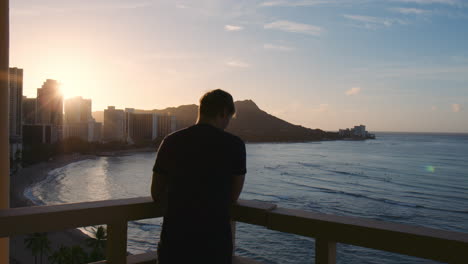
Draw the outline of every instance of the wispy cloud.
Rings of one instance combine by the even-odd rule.
[[[346,95],[351,96],[359,94],[361,92],[361,88],[359,87],[354,87],[350,89],[345,92]]]
[[[321,35],[322,31],[324,30],[320,27],[308,24],[306,24],[298,23],[286,20],[278,20],[264,25],[265,30],[266,29],[274,29],[282,31],[295,33],[299,33],[317,36]]]
[[[323,4],[328,4],[332,2],[337,2],[335,1],[315,0],[310,0],[296,1],[298,0],[292,1],[282,0],[279,0],[275,1],[269,1],[263,2],[259,5],[266,7],[279,6],[311,6]]]
[[[348,18],[347,19],[362,23],[364,27],[374,29],[378,27],[379,26],[384,26],[389,27],[395,24],[407,24],[406,22],[400,19],[390,18],[386,18],[370,16],[356,15],[350,15],[346,14],[342,16],[346,18]]]
[[[232,59],[233,60],[228,60],[225,64],[230,67],[241,68],[249,68],[251,65],[245,62],[240,60],[236,60]]]
[[[239,31],[243,30],[243,27],[241,26],[229,25],[225,25],[224,28],[227,31]]]
[[[292,51],[293,49],[293,48],[288,46],[278,45],[266,43],[266,44],[263,45],[264,49],[269,50],[286,51]]]
[[[452,111],[456,113],[460,112],[462,109],[460,104],[452,104]]]
[[[452,5],[456,5],[460,3],[458,0],[394,0],[392,1],[399,2],[407,3],[422,4],[437,4]]]
[[[432,11],[424,9],[414,8],[393,8],[390,10],[403,14],[411,15],[412,14],[417,15],[428,14],[432,13]]]
[[[169,60],[173,61],[188,60],[200,59],[204,57],[200,55],[201,54],[176,51],[165,51],[167,52],[160,53],[156,53],[142,54],[142,58],[146,59],[147,60]]]

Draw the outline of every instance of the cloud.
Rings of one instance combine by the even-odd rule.
[[[271,44],[269,44],[268,43],[263,45],[264,49],[268,50],[285,51],[291,51],[294,49],[291,47],[279,45]]]
[[[191,60],[198,59],[202,58],[201,54],[176,51],[165,51],[167,52],[159,53],[153,53],[143,54],[142,57],[146,59],[155,60]]]
[[[241,26],[229,25],[225,25],[224,29],[227,31],[239,31],[243,30],[243,27]]]
[[[250,66],[251,65],[247,63],[239,60],[230,60],[226,62],[226,65],[231,67],[240,68],[249,68]]]
[[[395,0],[393,1],[406,3],[423,4],[440,4],[451,5],[455,5],[459,4],[459,1],[457,0]]]
[[[350,89],[345,92],[346,95],[351,96],[359,94],[361,92],[361,88],[359,87],[354,87]]]
[[[293,7],[302,6],[311,6],[323,4],[328,4],[332,2],[337,2],[335,1],[313,0],[295,1],[279,0],[275,1],[267,1],[260,4],[260,6],[268,7],[279,6],[289,6]]]
[[[462,109],[460,104],[452,104],[452,111],[456,113],[460,112]]]
[[[320,27],[308,24],[297,23],[295,22],[284,20],[278,20],[264,25],[265,30],[266,29],[274,29],[287,32],[298,33],[306,34],[310,35],[319,36],[323,31],[324,30]]]
[[[389,27],[393,25],[394,24],[407,24],[406,22],[400,19],[389,18],[385,18],[369,16],[355,15],[350,15],[346,14],[342,16],[344,17],[351,20],[363,23],[366,28],[370,28],[374,29],[379,26],[384,26]]]
[[[392,10],[399,13],[408,15],[413,14],[417,15],[428,14],[432,12],[429,10],[414,8],[393,8],[390,10]]]

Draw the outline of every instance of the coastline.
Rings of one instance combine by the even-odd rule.
[[[30,187],[44,180],[48,177],[50,171],[67,165],[76,162],[88,159],[93,159],[102,156],[114,156],[129,155],[140,152],[150,152],[155,151],[154,148],[141,148],[137,149],[133,149],[117,151],[99,153],[92,155],[72,154],[55,157],[51,160],[47,162],[38,163],[25,168],[20,169],[17,173],[10,178],[10,208],[38,206],[25,195],[25,191]],[[60,245],[68,246],[79,245],[86,249],[85,245],[85,241],[88,236],[78,229],[72,229],[61,231],[48,233],[48,237],[51,242],[50,246],[53,251],[59,248]],[[29,235],[19,235],[10,238],[10,263],[26,264],[30,263],[34,263],[34,258],[29,250],[24,246],[24,239]],[[44,264],[50,262],[44,257]]]

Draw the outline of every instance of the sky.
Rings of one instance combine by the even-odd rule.
[[[92,99],[93,111],[102,110],[111,105],[121,108],[158,109],[186,104],[196,104],[203,93],[212,89],[221,88],[231,93],[235,100],[251,99],[262,109],[291,123],[331,131],[363,124],[371,131],[440,132],[468,132],[468,0],[301,0],[195,0],[189,1],[159,0],[41,0],[10,0],[10,66],[24,69],[24,95],[35,98],[37,90],[46,79],[58,79],[65,97],[80,96]]]

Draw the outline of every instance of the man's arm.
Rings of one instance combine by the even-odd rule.
[[[151,194],[154,201],[160,203],[166,200],[167,190],[167,184],[166,177],[163,175],[156,172],[153,172],[151,190]]]
[[[234,203],[237,201],[241,193],[244,183],[245,178],[245,174],[241,174],[243,175],[234,175],[233,178],[232,185],[232,189],[231,202]]]

